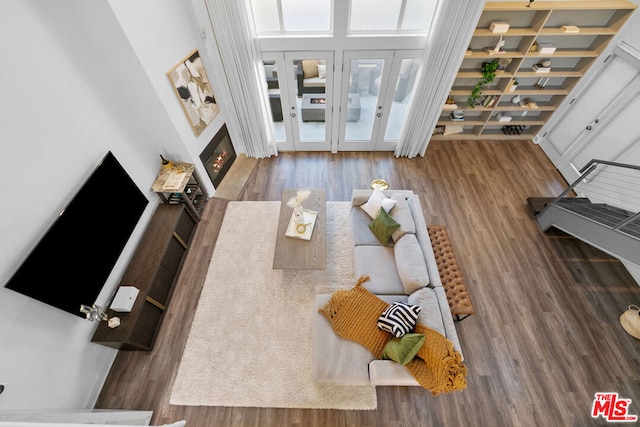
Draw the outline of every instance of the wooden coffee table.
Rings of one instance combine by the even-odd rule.
[[[310,240],[304,240],[285,236],[286,232],[293,210],[287,203],[290,198],[295,196],[298,190],[286,189],[283,192],[273,264],[273,269],[290,269],[313,270],[325,269],[326,265],[326,211],[325,190],[312,190],[309,198],[302,203],[304,209],[312,210],[318,212],[312,235]]]

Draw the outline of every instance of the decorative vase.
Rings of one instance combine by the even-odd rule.
[[[521,100],[521,96],[520,95],[516,95],[511,99],[511,103],[515,104],[519,104]]]
[[[295,225],[305,224],[304,223],[304,210],[302,206],[303,205],[298,205],[293,209],[294,217],[294,221]]]

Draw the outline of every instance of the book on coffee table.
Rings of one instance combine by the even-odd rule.
[[[294,214],[292,213],[287,229],[285,233],[287,237],[296,238],[304,240],[310,240],[312,235],[315,223],[318,215],[317,211],[303,209],[303,214],[304,220],[302,225],[297,227],[295,223]]]

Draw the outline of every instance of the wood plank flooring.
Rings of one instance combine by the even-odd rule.
[[[411,189],[420,195],[427,224],[446,225],[477,314],[456,324],[468,369],[466,391],[433,397],[423,389],[412,387],[377,387],[378,409],[374,411],[355,411],[171,406],[169,397],[227,201],[214,198],[209,201],[153,352],[119,352],[95,408],[154,410],[153,425],[187,419],[187,426],[564,426],[606,425],[605,420],[591,418],[591,407],[595,392],[614,391],[631,400],[630,413],[640,415],[640,342],[626,334],[617,320],[628,304],[640,304],[640,289],[619,262],[558,231],[542,233],[530,214],[526,204],[527,196],[555,196],[567,185],[537,145],[521,141],[433,141],[422,159],[396,159],[389,153],[282,153],[274,158],[259,160],[239,199],[244,200],[280,200],[283,188],[324,188],[328,201],[347,201],[353,188],[367,188],[374,178],[385,178],[394,189]]]

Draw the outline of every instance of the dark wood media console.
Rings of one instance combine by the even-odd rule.
[[[120,325],[111,329],[106,322],[100,322],[91,342],[125,350],[151,350],[162,322],[165,310],[169,303],[177,277],[188,249],[191,238],[196,227],[196,223],[183,204],[173,205],[163,204],[158,206],[121,280],[121,285],[139,288],[139,293],[130,313],[117,312],[107,309],[108,317],[120,317]]]

